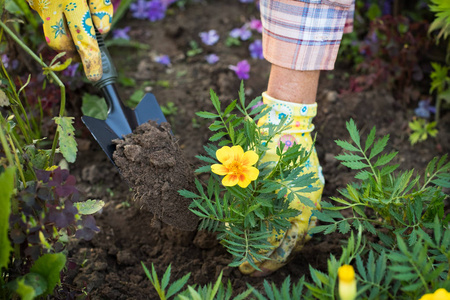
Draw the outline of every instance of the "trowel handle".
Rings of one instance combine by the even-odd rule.
[[[103,36],[96,29],[96,36],[101,55],[102,63],[103,74],[102,78],[98,81],[93,84],[100,90],[106,86],[112,84],[114,84],[117,80],[118,75],[114,65],[113,65],[111,57],[107,48],[104,42]]]

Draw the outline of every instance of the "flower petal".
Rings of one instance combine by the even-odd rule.
[[[218,160],[222,163],[226,163],[229,159],[233,158],[233,152],[232,152],[230,147],[228,146],[224,146],[216,151],[216,156]]]
[[[248,176],[245,175],[247,174],[240,174],[238,184],[241,188],[246,188],[251,182],[251,181]]]
[[[245,175],[249,178],[249,180],[253,181],[257,179],[259,174],[259,170],[257,168],[253,167],[244,167],[242,170]]]
[[[237,184],[239,180],[238,176],[233,174],[227,174],[222,180],[222,184],[225,186],[233,186]]]
[[[235,161],[240,161],[244,154],[243,148],[239,145],[235,146],[232,146],[231,149]]]
[[[211,171],[216,174],[221,175],[227,175],[229,172],[228,167],[227,169],[224,165],[218,164],[214,164],[212,165],[211,166]]]
[[[252,150],[248,150],[250,151],[245,152],[242,159],[242,164],[245,165],[250,166],[256,164],[257,160],[258,162],[259,156]]]

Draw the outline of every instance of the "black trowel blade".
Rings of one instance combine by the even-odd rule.
[[[150,120],[156,121],[159,124],[163,122],[167,122],[167,121],[154,95],[148,92],[139,103],[134,111],[138,124],[140,125],[149,121]]]
[[[113,154],[115,150],[115,145],[112,141],[115,139],[122,138],[117,135],[106,122],[106,121],[87,116],[82,116],[82,121],[87,127],[90,131],[95,139],[101,147],[102,149],[107,155],[113,164],[115,165],[113,158]]]

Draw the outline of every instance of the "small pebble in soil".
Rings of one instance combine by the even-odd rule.
[[[127,135],[122,139],[117,139],[113,141],[117,146],[113,156],[114,161],[118,167],[122,176],[128,181],[132,188],[139,205],[151,211],[161,221],[177,228],[188,231],[195,230],[198,222],[197,218],[188,208],[191,201],[179,195],[178,191],[184,189],[193,191],[194,183],[194,175],[192,169],[185,158],[176,140],[172,134],[170,125],[165,122],[159,125],[153,120],[136,127],[132,134]],[[149,227],[152,221],[149,220]]]

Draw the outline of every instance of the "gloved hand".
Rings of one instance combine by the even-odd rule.
[[[49,46],[59,52],[65,51],[69,57],[77,57],[77,50],[82,62],[87,78],[91,81],[98,81],[102,76],[102,67],[100,51],[97,43],[94,25],[100,33],[105,33],[109,31],[112,19],[113,11],[113,7],[110,0],[28,0],[29,5],[38,12],[44,23],[43,26],[45,38]]]
[[[316,217],[313,216],[312,211],[314,208],[306,206],[296,197],[289,206],[302,212],[299,215],[290,219],[291,227],[285,232],[274,232],[268,241],[273,245],[272,251],[266,253],[267,260],[257,264],[261,271],[257,271],[248,263],[243,263],[239,268],[243,274],[254,276],[266,276],[284,266],[293,255],[293,253],[301,250],[305,243],[312,238],[307,232],[316,225]],[[271,97],[263,92],[263,102],[271,109],[270,113],[261,118],[257,125],[261,126],[268,123],[277,125],[283,118],[287,117],[287,122],[292,122],[290,128],[277,137],[268,145],[269,149],[263,159],[263,162],[272,161],[279,161],[275,150],[282,141],[286,148],[296,144],[300,144],[307,150],[311,149],[313,142],[310,133],[315,128],[311,121],[317,112],[317,104],[304,105],[281,101]],[[313,148],[311,155],[305,164],[305,169],[300,175],[312,172],[316,174],[317,180],[314,186],[319,188],[317,191],[306,194],[300,194],[310,199],[316,205],[315,209],[320,209],[319,201],[320,202],[324,184],[324,180],[321,169],[315,149]]]

